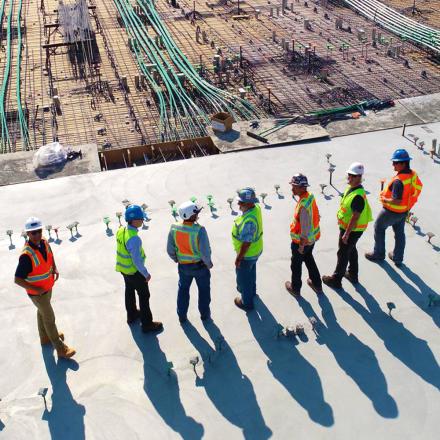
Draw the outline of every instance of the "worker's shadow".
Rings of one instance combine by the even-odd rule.
[[[201,439],[204,434],[204,430],[203,425],[197,422],[191,417],[187,415],[181,401],[178,380],[177,376],[166,374],[169,368],[166,356],[160,347],[157,335],[142,333],[140,326],[129,326],[134,340],[142,354],[143,358],[144,380],[144,390],[157,412],[168,426],[186,440],[194,440]]]
[[[391,317],[385,312],[381,308],[376,300],[362,285],[358,284],[356,290],[364,300],[366,307],[357,301],[346,292],[340,292],[341,298],[357,312],[383,342],[388,351],[421,378],[438,389],[440,389],[440,368],[433,354],[426,341],[417,337],[412,333],[400,322]]]
[[[297,348],[291,341],[284,339],[274,340],[273,329],[277,327],[277,322],[263,302],[258,296],[255,301],[256,310],[246,315],[255,338],[268,359],[268,367],[272,374],[285,388],[297,403],[306,410],[311,420],[323,426],[329,427],[334,424],[333,408],[325,401],[321,381],[317,370],[300,353]]]
[[[242,430],[243,438],[250,440],[265,440],[271,437],[272,432],[266,425],[251,382],[241,371],[234,353],[231,348],[223,338],[219,329],[212,321],[205,321],[204,325],[213,343],[217,345],[215,350],[199,333],[196,328],[188,322],[183,325],[183,330],[188,338],[200,355],[203,361],[203,377],[196,376],[196,386],[204,387],[209,398],[224,418]],[[217,342],[222,339],[221,345]]]
[[[411,301],[421,309],[421,310],[432,318],[437,327],[440,327],[440,309],[435,307],[428,307],[430,293],[436,297],[440,294],[430,287],[416,274],[407,266],[403,264],[400,269],[408,278],[411,281],[417,286],[417,288],[406,281],[404,279],[388,262],[384,261],[381,266],[395,283]]]
[[[399,415],[396,402],[388,392],[387,382],[374,352],[371,348],[358,339],[354,334],[346,332],[339,324],[333,309],[326,295],[319,295],[318,300],[322,312],[323,322],[317,315],[308,301],[301,297],[298,302],[307,317],[316,319],[317,342],[326,346],[332,353],[336,361],[341,368],[356,384],[362,393],[371,401],[374,408],[378,414],[385,418],[395,418]]]
[[[85,433],[84,418],[86,411],[84,406],[76,402],[73,397],[66,381],[67,370],[70,369],[76,371],[79,367],[78,363],[72,360],[55,359],[52,347],[44,347],[42,350],[45,367],[51,383],[52,391],[51,402],[49,402],[50,411],[46,408],[43,414],[42,420],[47,420],[50,433],[52,440],[81,440],[85,439]]]

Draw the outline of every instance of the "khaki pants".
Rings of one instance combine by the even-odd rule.
[[[37,319],[39,335],[41,340],[49,338],[49,339],[56,350],[63,348],[63,343],[59,337],[59,333],[56,325],[54,312],[50,302],[52,294],[52,289],[42,296],[32,296],[30,297],[32,301],[37,308]]]

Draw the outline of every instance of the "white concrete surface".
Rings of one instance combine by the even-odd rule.
[[[242,439],[438,439],[440,370],[438,366],[440,307],[427,307],[429,293],[439,293],[440,232],[439,181],[440,165],[400,136],[401,129],[338,138],[331,141],[231,154],[4,187],[0,189],[0,296],[1,300],[0,321],[0,438],[9,439]],[[327,287],[321,300],[305,285],[302,300],[298,302],[284,291],[284,281],[290,277],[289,225],[293,207],[288,180],[298,170],[308,175],[322,214],[322,237],[314,253],[322,274],[329,274],[335,266],[338,228],[334,217],[340,200],[334,188],[326,188],[326,197],[320,194],[319,183],[328,183],[326,152],[332,153],[331,162],[336,165],[335,186],[342,191],[345,184],[345,170],[351,161],[363,161],[366,167],[365,185],[375,214],[379,213],[378,195],[380,178],[393,175],[389,158],[394,148],[407,146],[414,158],[413,164],[425,185],[416,213],[419,229],[407,226],[406,266],[398,270],[388,261],[379,266],[360,257],[361,288],[356,289],[346,281],[340,295]],[[194,286],[189,316],[191,324],[181,327],[175,312],[177,269],[165,253],[167,231],[172,220],[168,200],[182,201],[194,195],[203,201],[211,193],[217,205],[217,219],[204,210],[200,220],[207,228],[213,249],[212,308],[213,323],[203,326],[198,316]],[[12,282],[23,239],[19,237],[24,220],[33,213],[48,223],[63,227],[60,244],[52,244],[61,275],[53,294],[58,326],[66,335],[66,341],[77,349],[76,362],[56,361],[51,350],[40,349],[34,307],[23,291]],[[151,275],[151,304],[154,316],[164,322],[165,330],[157,336],[145,335],[125,323],[122,279],[114,270],[114,236],[107,237],[102,217],[111,216],[113,233],[117,225],[115,212],[121,210],[123,199],[148,204],[151,217],[148,230],[142,231]],[[249,185],[269,194],[267,202],[272,208],[264,210],[265,248],[257,269],[259,299],[255,311],[247,315],[234,306],[235,278],[230,233],[233,217],[226,202],[239,187]],[[305,322],[306,337],[301,339],[274,338],[276,323],[288,325]],[[427,128],[411,127],[408,131],[430,142],[430,136],[440,138],[440,123]],[[357,245],[361,255],[372,247],[372,225]],[[80,238],[70,242],[65,226],[75,220],[79,221]],[[197,353],[202,361],[195,376],[188,359]],[[37,392],[40,387],[49,387],[47,411]],[[214,342],[221,332],[227,342],[221,351],[214,352]],[[308,316],[319,319],[318,337],[311,331]],[[15,249],[10,249],[6,229],[13,229]],[[392,319],[386,314],[388,300],[396,304]],[[277,198],[273,187],[279,182],[285,198]],[[430,246],[424,234],[429,231],[437,234]],[[174,373],[167,375],[168,361],[174,363]]]

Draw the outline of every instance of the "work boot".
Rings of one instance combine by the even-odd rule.
[[[127,314],[127,324],[131,324],[137,321],[138,318],[139,320],[140,314],[140,310],[137,309],[134,315],[132,316],[128,316]]]
[[[285,283],[285,287],[288,292],[295,297],[301,296],[300,295],[300,291],[298,290],[294,290],[290,281],[286,281]]]
[[[345,278],[348,280],[353,284],[358,284],[359,282],[358,278],[359,277],[355,276],[348,271],[346,271],[344,275],[344,279]]]
[[[187,316],[179,316],[179,322],[181,323],[185,323],[187,320]]]
[[[51,343],[51,342],[48,336],[47,336],[43,338],[40,338],[41,345],[46,345]],[[64,341],[64,334],[60,332],[58,336],[60,337],[58,338],[62,340],[60,341]]]
[[[365,257],[369,260],[374,262],[378,262],[384,260],[384,258],[382,258],[374,254],[374,252],[367,252],[366,254],[365,252]]]
[[[324,275],[322,278],[323,283],[330,287],[335,288],[333,289],[338,289],[342,288],[342,285],[340,281],[339,281],[333,276]]]
[[[248,311],[253,309],[253,307],[245,306],[240,297],[236,297],[234,300],[235,305],[239,308],[243,310]]]
[[[389,259],[393,261],[396,267],[401,267],[403,263],[402,262],[398,262],[394,260],[394,256],[392,252],[389,252],[388,255]]]
[[[63,344],[63,346],[59,349],[57,349],[57,354],[59,359],[60,358],[68,359],[72,357],[76,354],[76,352],[73,348],[69,347],[65,344]]]
[[[146,325],[142,325],[142,332],[146,333],[151,332],[161,331],[163,329],[163,325],[162,322],[158,322],[152,321],[150,324]]]
[[[310,288],[317,294],[323,294],[322,286],[321,288],[319,288],[313,284],[312,280],[309,278],[308,280],[307,278],[307,283]]]

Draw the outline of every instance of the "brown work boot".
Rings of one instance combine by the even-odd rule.
[[[253,309],[253,306],[247,306],[245,305],[240,297],[236,297],[234,300],[234,304],[239,308],[246,311],[249,311]]]
[[[341,282],[337,280],[332,276],[324,275],[322,278],[323,283],[330,287],[337,289],[343,288]]]
[[[285,283],[285,287],[288,292],[292,295],[296,297],[300,296],[300,291],[296,290],[293,289],[290,281],[286,281]]]
[[[73,348],[69,347],[65,344],[63,344],[63,346],[59,349],[57,349],[57,352],[58,358],[63,358],[68,359],[72,357],[76,354],[76,352]]]
[[[369,252],[365,253],[365,259],[366,257],[369,261],[378,262],[384,260],[384,257],[380,257],[375,254],[373,253],[375,252]]]
[[[50,339],[47,336],[43,338],[40,338],[41,345],[46,345],[51,343]],[[61,331],[59,334],[59,340],[60,338],[63,342],[64,340],[64,335]]]
[[[157,322],[153,321],[149,324],[144,326],[143,324],[142,328],[142,332],[146,333],[149,332],[161,331],[163,329],[163,325],[162,322]]]
[[[344,279],[345,278],[351,282],[353,284],[358,284],[359,282],[358,277],[352,274],[348,271],[346,271],[344,275]]]
[[[310,288],[317,294],[322,294],[323,292],[322,287],[318,287],[314,285],[311,279],[309,279],[311,278],[307,279],[307,283]]]

